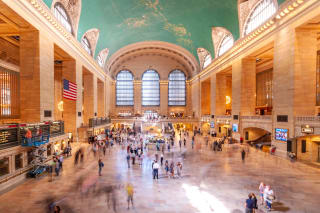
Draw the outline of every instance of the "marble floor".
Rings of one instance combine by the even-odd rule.
[[[295,163],[249,148],[249,154],[243,163],[240,154],[240,145],[225,145],[223,152],[218,152],[194,150],[189,145],[181,150],[177,147],[170,153],[165,153],[165,159],[183,162],[182,179],[169,179],[161,168],[159,180],[152,180],[151,163],[154,157],[154,151],[149,151],[144,158],[142,167],[137,164],[128,169],[126,159],[126,151],[119,147],[115,147],[103,158],[104,166],[102,176],[98,176],[97,159],[90,155],[86,156],[84,165],[75,167],[73,163],[73,156],[65,160],[62,174],[51,182],[49,176],[44,176],[38,179],[29,179],[10,191],[0,195],[0,213],[37,213],[48,212],[48,206],[52,203],[59,205],[64,213],[101,212],[170,213],[237,213],[244,212],[244,202],[250,192],[257,194],[260,180],[273,187],[277,199],[275,203],[273,212],[320,213],[320,170],[300,163]],[[127,198],[124,186],[128,183],[132,183],[134,187],[134,208],[127,209]],[[263,207],[259,206],[259,212],[267,212]],[[195,142],[199,143],[202,139],[198,137]],[[110,194],[110,185],[114,189]]]

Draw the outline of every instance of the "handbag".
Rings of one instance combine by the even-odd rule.
[[[275,196],[273,195],[268,195],[267,198],[269,200],[275,200]]]

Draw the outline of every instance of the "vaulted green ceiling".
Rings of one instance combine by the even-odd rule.
[[[224,27],[232,33],[235,39],[239,38],[238,12],[237,5],[238,0],[82,0],[82,7],[78,32],[78,40],[80,40],[83,34],[88,30],[92,28],[99,28],[100,34],[96,49],[95,57],[102,49],[107,48],[110,50],[109,57],[118,50],[123,47],[130,44],[142,41],[158,40],[173,43],[183,47],[191,52],[197,59],[197,48],[202,47],[211,52],[212,56],[214,55],[213,44],[211,34],[211,27]],[[53,0],[43,0],[50,9]],[[278,0],[279,4],[286,0]]]

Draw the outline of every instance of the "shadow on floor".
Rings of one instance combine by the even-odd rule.
[[[291,209],[290,208],[283,205],[283,203],[279,202],[273,202],[272,207],[272,208],[274,211],[283,212],[287,212]]]

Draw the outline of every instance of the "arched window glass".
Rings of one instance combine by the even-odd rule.
[[[116,105],[119,106],[133,106],[134,104],[134,89],[133,80],[134,80],[133,76],[131,72],[126,70],[125,70],[118,72],[116,79]]]
[[[267,20],[273,15],[275,14],[276,10],[276,6],[274,2],[274,0],[261,0],[258,4],[254,9],[247,21],[245,27],[245,35],[246,35],[253,31]]]
[[[207,66],[211,64],[212,61],[211,56],[209,53],[205,58],[203,66],[203,69],[207,67]]]
[[[97,56],[97,61],[100,67],[104,67],[104,61],[100,54]]]
[[[171,106],[185,106],[186,104],[186,77],[184,73],[182,71],[178,70],[173,70],[169,75],[168,95],[168,105]]]
[[[72,34],[73,34],[72,25],[71,26],[71,21],[67,13],[62,4],[58,3],[56,3],[54,7],[54,14],[58,21],[64,26],[66,30]]]
[[[148,70],[143,74],[142,79],[142,105],[145,106],[159,106],[160,104],[160,78],[158,73],[154,70]]]
[[[81,43],[84,49],[91,55],[92,55],[91,45],[90,44],[88,39],[86,39],[88,38],[84,36],[81,41]]]
[[[219,56],[220,56],[230,49],[233,46],[234,42],[232,35],[228,34],[230,35],[226,35],[223,39],[219,48],[218,55]]]

